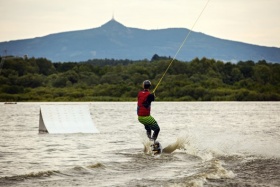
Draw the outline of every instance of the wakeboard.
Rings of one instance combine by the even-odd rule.
[[[152,155],[157,156],[155,155],[160,155],[162,152],[162,147],[160,143],[161,142],[156,141],[151,145],[151,149]]]
[[[156,141],[150,141],[150,140],[143,142],[144,146],[144,153],[148,154],[153,156],[160,155],[163,153],[168,154],[173,153],[175,150],[180,149],[185,149],[185,144],[187,140],[188,139],[182,138],[177,138],[176,142],[174,142],[163,148],[163,147],[160,142]]]

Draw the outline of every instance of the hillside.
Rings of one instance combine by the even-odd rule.
[[[0,52],[7,51],[6,55],[21,56],[26,55],[37,58],[41,57],[49,59],[54,62],[75,62],[84,61],[90,59],[127,59],[134,60],[149,59],[155,54],[162,56],[169,56],[173,57],[189,30],[184,28],[175,28],[152,30],[146,30],[134,28],[130,28],[125,26],[113,19],[100,27],[84,30],[65,32],[52,34],[42,37],[4,42],[0,42]],[[227,40],[216,38],[202,33],[192,32],[184,46],[177,57],[178,60],[189,61],[197,57],[200,58],[204,57],[219,60],[234,62],[250,60],[254,61],[265,60],[268,62],[280,63],[280,48],[259,46],[250,44]]]

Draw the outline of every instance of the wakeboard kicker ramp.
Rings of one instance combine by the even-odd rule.
[[[64,133],[99,133],[98,129],[95,126],[92,120],[90,113],[89,106],[87,105],[65,105],[59,104],[57,105],[41,105],[40,108],[39,131],[39,133],[61,134]]]

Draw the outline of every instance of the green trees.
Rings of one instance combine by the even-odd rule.
[[[96,59],[78,63],[73,62],[55,63],[43,58],[32,58],[28,59],[16,58],[7,60],[2,68],[0,76],[0,101],[132,101],[136,100],[137,92],[141,89],[141,85],[144,80],[148,79],[152,81],[153,87],[157,84],[170,62],[170,57],[162,57],[154,55],[151,61],[145,60],[135,61],[107,59],[100,60]],[[182,62],[175,60],[163,79],[156,92],[157,100],[168,101],[280,101],[280,64],[272,64],[265,61],[260,61],[256,63],[251,61],[239,62],[236,64],[204,58],[200,59],[196,58],[189,62]]]

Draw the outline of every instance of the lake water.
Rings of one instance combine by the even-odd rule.
[[[153,102],[152,107],[152,115],[157,121],[161,129],[158,139],[164,147],[169,146],[177,148],[174,152],[162,154],[159,158],[143,153],[144,144],[146,140],[144,126],[137,121],[136,110],[136,102],[93,102],[89,103],[71,103],[79,105],[89,104],[92,120],[100,132],[99,134],[38,134],[40,106],[50,103],[28,103],[8,104],[0,103],[0,186],[176,186],[280,186],[280,102]],[[58,105],[70,103],[53,103]]]

